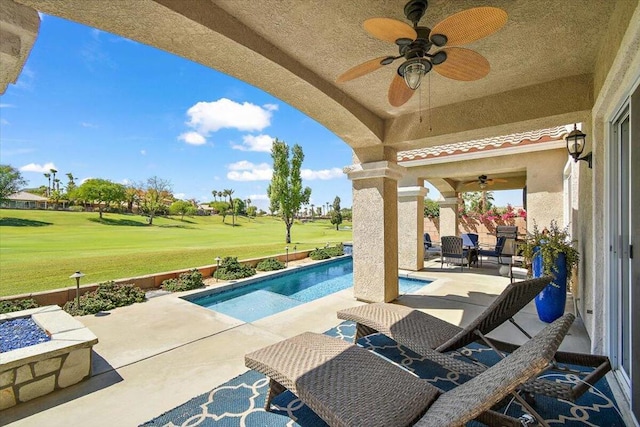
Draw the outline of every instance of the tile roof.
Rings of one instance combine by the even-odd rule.
[[[44,197],[30,193],[21,191],[13,194],[7,197],[11,200],[22,201],[37,201],[44,202],[48,200],[46,197]]]
[[[475,140],[461,142],[398,152],[397,157],[398,162],[427,159],[462,154],[506,148],[518,146],[535,145],[558,140],[561,139],[572,129],[573,125],[567,125],[543,129]]]

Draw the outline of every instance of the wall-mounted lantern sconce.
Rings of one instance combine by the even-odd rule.
[[[577,125],[574,123],[574,128],[565,138],[568,152],[572,157],[577,164],[577,160],[583,160],[587,162],[590,169],[592,168],[592,152],[590,152],[584,156],[580,157],[585,147],[586,135],[577,129]]]

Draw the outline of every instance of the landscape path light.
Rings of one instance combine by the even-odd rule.
[[[286,255],[286,259],[285,266],[288,267],[288,255],[289,247],[287,246],[285,247]]]
[[[68,278],[75,278],[76,280],[76,304],[78,310],[80,307],[80,296],[79,292],[80,282],[80,278],[85,276],[86,275],[80,272],[81,271],[77,271]]]
[[[218,272],[220,264],[221,259],[219,256],[215,258],[216,264],[216,269],[215,274],[216,282],[218,282]]]

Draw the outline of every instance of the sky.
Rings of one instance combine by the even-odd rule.
[[[19,169],[31,188],[48,184],[43,173],[56,168],[62,185],[67,185],[66,173],[72,173],[79,183],[89,178],[101,178],[125,184],[143,182],[154,176],[170,181],[175,198],[213,201],[212,190],[234,189],[234,197],[249,199],[261,209],[268,210],[267,188],[272,174],[271,143],[275,137],[291,145],[300,144],[305,154],[302,170],[303,184],[312,188],[311,203],[317,206],[332,203],[336,196],[340,197],[342,207],[352,207],[351,183],[342,172],[343,167],[352,163],[351,148],[337,136],[317,122],[275,97],[239,80],[181,57],[96,29],[47,15],[40,15],[42,20],[38,37],[16,84],[10,84],[0,99],[0,161]],[[521,204],[521,191],[494,193],[496,205]],[[429,185],[429,198],[436,198],[439,194]]]

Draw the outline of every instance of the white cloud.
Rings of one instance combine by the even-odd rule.
[[[47,173],[52,169],[57,169],[57,167],[51,162],[42,165],[34,163],[31,163],[23,166],[18,169],[23,172],[28,172]]]
[[[191,145],[203,145],[207,142],[206,141],[205,137],[200,134],[200,133],[192,131],[193,132],[187,132],[182,134],[177,138]]]
[[[140,154],[144,156],[145,155],[147,154],[146,150],[140,150]]]
[[[175,193],[173,194],[176,199],[184,200],[186,196],[186,193]]]
[[[247,135],[243,136],[243,143],[240,145],[232,145],[232,148],[243,151],[271,152],[273,142],[274,138],[270,136],[265,134],[259,135]]]
[[[264,104],[263,107],[269,111],[277,111],[279,107],[277,104]]]
[[[189,119],[187,125],[194,129],[203,136],[208,136],[209,133],[217,131],[224,128],[233,128],[242,131],[260,131],[270,125],[272,115],[273,107],[264,108],[254,104],[247,102],[241,104],[230,100],[226,98],[222,98],[212,102],[199,102],[192,106],[187,112]]]
[[[325,169],[316,171],[308,169],[301,169],[301,177],[306,180],[329,180],[343,177],[345,172],[340,168],[332,168],[330,169]]]
[[[12,104],[0,103],[0,108],[13,108],[16,106]]]
[[[82,122],[79,124],[83,127],[88,128],[97,128],[98,126],[94,124],[87,122]]]
[[[252,201],[252,202],[260,200],[268,201],[269,199],[268,195],[266,194],[260,194],[258,195],[254,194],[247,197]]]
[[[245,160],[228,165],[229,172],[227,174],[227,178],[233,181],[267,181],[271,179],[273,171],[267,163],[254,164]]]
[[[3,118],[0,118],[0,125],[9,125],[9,121]]]

